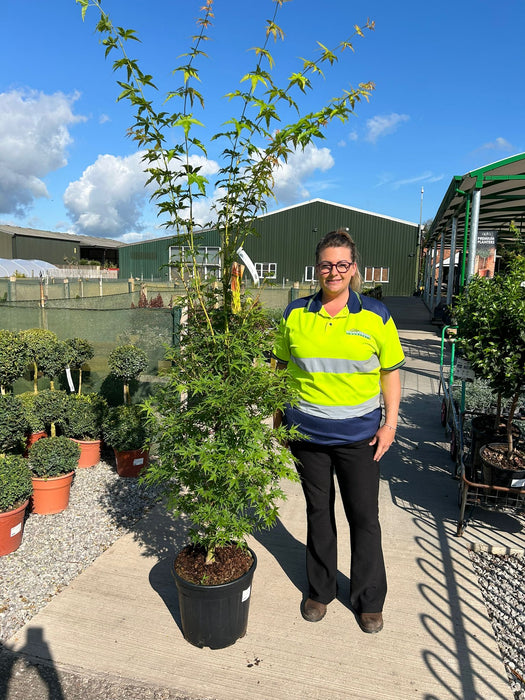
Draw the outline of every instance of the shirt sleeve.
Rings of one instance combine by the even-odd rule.
[[[399,368],[405,364],[405,358],[399,337],[398,332],[392,317],[389,317],[384,326],[382,337],[379,350],[379,357],[381,370],[386,371],[392,371]]]

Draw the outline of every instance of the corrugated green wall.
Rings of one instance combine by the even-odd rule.
[[[357,245],[360,256],[360,268],[363,273],[366,266],[390,268],[390,282],[383,285],[383,294],[391,296],[409,296],[414,290],[417,259],[416,252],[418,225],[392,219],[319,200],[288,208],[260,217],[256,223],[257,236],[249,237],[243,246],[254,263],[277,263],[277,278],[274,283],[280,287],[303,281],[306,266],[313,265],[316,244],[326,232],[342,227],[348,228]],[[119,252],[120,277],[131,277],[150,279],[168,279],[168,269],[161,269],[168,261],[168,250],[171,245],[178,245],[178,237],[170,237],[122,247]],[[202,245],[219,245],[218,236],[214,230],[203,235]]]
[[[12,259],[12,237],[8,234],[0,231],[0,258]]]
[[[56,265],[64,265],[64,258],[71,259],[79,257],[79,243],[62,240],[16,235],[13,241],[13,258],[44,260]]]

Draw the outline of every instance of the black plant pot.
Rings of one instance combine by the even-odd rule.
[[[246,634],[253,576],[257,562],[255,553],[249,549],[253,559],[250,569],[241,577],[231,582],[218,585],[200,585],[189,582],[182,578],[173,570],[178,593],[183,635],[188,642],[198,647],[208,647],[212,649],[220,649],[231,645]]]
[[[481,414],[476,416],[472,420],[471,432],[472,440],[471,450],[472,458],[472,478],[475,479],[478,472],[483,470],[480,452],[482,447],[490,443],[506,441],[506,427],[502,424],[497,428],[494,427],[494,414]],[[513,426],[512,431],[515,439],[519,437],[520,433],[517,427]]]
[[[499,446],[506,448],[506,443],[489,443],[480,449],[480,456],[482,464],[483,482],[491,486],[499,486],[509,488],[524,488],[525,473],[525,469],[520,470],[512,469],[506,469],[493,464],[484,458],[484,449]]]

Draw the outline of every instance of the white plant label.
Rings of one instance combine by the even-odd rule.
[[[137,458],[133,460],[133,466],[137,466],[143,464],[144,460],[143,456],[142,458]]]
[[[525,486],[525,479],[513,479],[511,482],[511,487],[516,488],[524,488]]]
[[[20,532],[22,528],[22,524],[20,523],[11,528],[10,535],[10,537],[14,537],[15,536]]]
[[[75,393],[75,388],[72,377],[71,371],[69,367],[67,367],[65,371],[69,387],[71,393]]]
[[[249,599],[251,590],[251,586],[250,586],[242,592],[242,602],[244,602]]]

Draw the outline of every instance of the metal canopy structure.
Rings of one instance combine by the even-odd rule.
[[[444,266],[438,264],[438,244],[440,249],[439,260],[444,261],[446,248],[448,260],[454,260],[458,250],[461,254],[461,270],[460,289],[473,276],[477,247],[478,231],[496,231],[498,243],[515,241],[515,234],[509,229],[512,222],[521,235],[525,232],[525,152],[481,167],[453,178],[430,227],[426,241],[428,247],[425,270],[425,294],[427,302],[433,312],[439,301]],[[454,275],[449,272],[449,281],[447,291],[447,303],[451,302]],[[429,281],[436,278],[437,272],[437,291]]]

